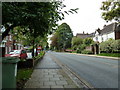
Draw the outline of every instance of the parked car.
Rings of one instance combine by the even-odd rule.
[[[26,50],[27,54],[27,59],[32,59],[32,51],[30,50]]]
[[[17,57],[21,59],[26,59],[27,57],[27,55],[26,50],[11,50],[13,51],[9,52],[9,54],[6,54],[5,57]]]

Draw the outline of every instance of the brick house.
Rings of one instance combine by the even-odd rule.
[[[22,45],[18,42],[15,40],[13,40],[13,36],[10,32],[8,35],[8,36],[5,37],[3,41],[2,39],[2,44],[1,42],[0,47],[5,48],[2,50],[5,50],[1,52],[4,52],[6,54],[7,54],[12,50],[16,49],[20,49],[23,48],[23,45]],[[2,34],[5,30],[5,27],[3,26],[1,30]]]
[[[5,54],[7,54],[12,50],[16,50],[14,49],[18,50],[16,49],[22,49],[23,47],[23,45],[22,45],[18,42],[15,40],[13,40],[13,36],[14,35],[10,34],[7,36],[6,37],[4,40]]]
[[[5,54],[8,54],[12,49],[13,51],[13,44],[12,35],[10,34],[7,36],[6,37],[4,40],[6,40],[5,47]]]

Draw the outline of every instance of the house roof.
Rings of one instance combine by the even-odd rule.
[[[106,34],[112,32],[114,32],[116,25],[116,23],[112,23],[112,24],[106,26],[102,29],[100,34]]]
[[[106,27],[106,24],[102,30],[98,29],[96,30],[99,34],[104,35],[102,34],[107,34],[113,32],[117,30],[120,30],[120,25],[118,29],[118,27],[117,25],[118,25],[117,23],[113,23],[108,25]]]
[[[101,31],[99,28],[94,32],[90,34],[85,34],[84,32],[82,33],[78,33],[77,32],[76,37],[84,38],[82,39],[90,37],[94,37],[96,32],[98,32],[99,35],[107,34],[115,31],[118,32],[120,32],[120,24],[116,23],[111,23],[113,24],[105,25],[104,26],[104,27]]]
[[[86,38],[95,36],[94,35],[94,33],[88,34],[89,33],[86,34],[82,33],[78,33],[77,32],[76,37],[79,37],[83,39]]]
[[[100,34],[102,31],[101,29],[100,31],[99,27],[96,31]]]

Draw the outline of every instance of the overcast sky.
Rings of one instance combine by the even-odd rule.
[[[60,25],[61,23],[65,22],[70,26],[72,30],[74,35],[76,35],[76,33],[83,33],[83,31],[86,33],[91,33],[93,32],[98,28],[102,29],[105,24],[107,25],[111,23],[112,22],[106,23],[106,21],[101,18],[102,10],[100,10],[101,4],[102,6],[102,1],[106,1],[104,0],[65,0],[64,3],[67,7],[63,10],[68,10],[74,8],[72,9],[77,8],[79,8],[78,13],[76,14],[65,15],[65,19],[64,20],[59,22]]]

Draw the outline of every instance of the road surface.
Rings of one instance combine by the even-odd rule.
[[[99,58],[87,56],[73,54],[65,53],[51,52],[47,52],[53,56],[62,63],[68,66],[71,70],[77,74],[83,79],[86,81],[95,88],[118,88],[118,60],[107,59],[103,58]]]

